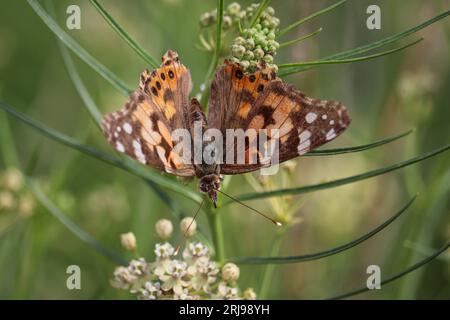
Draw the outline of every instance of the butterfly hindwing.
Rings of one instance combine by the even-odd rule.
[[[127,154],[142,163],[179,176],[193,176],[195,172],[193,165],[183,161],[178,153],[173,151],[175,146],[172,140],[172,131],[178,128],[189,128],[189,94],[192,84],[189,72],[179,61],[176,53],[169,51],[164,55],[162,66],[152,72],[144,71],[141,76],[139,88],[131,94],[129,100],[121,110],[105,116],[102,122],[103,131],[108,140],[116,150]]]
[[[267,142],[271,142],[271,134],[273,129],[278,129],[279,163],[283,162],[308,152],[333,139],[343,132],[350,122],[346,109],[342,104],[336,101],[321,100],[310,98],[293,87],[276,77],[275,73],[263,66],[253,74],[245,74],[239,65],[228,62],[216,72],[212,87],[208,118],[208,125],[220,129],[226,138],[225,129],[254,129],[259,136],[261,129],[266,129]],[[228,163],[224,157],[220,173],[227,174],[236,174],[253,171],[269,165],[269,163],[263,161],[264,155],[259,145],[250,143],[251,138],[247,138],[245,149],[236,151],[244,154],[245,163]],[[225,149],[227,143],[223,142]]]

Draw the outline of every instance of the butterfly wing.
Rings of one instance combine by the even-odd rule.
[[[132,157],[142,163],[176,175],[186,177],[193,176],[195,172],[193,165],[182,160],[182,155],[174,150],[177,144],[173,141],[171,133],[174,129],[183,128],[188,129],[190,112],[189,95],[192,87],[192,83],[189,71],[180,62],[177,54],[169,50],[163,57],[162,66],[152,72],[144,71],[141,76],[139,88],[131,94],[129,100],[122,109],[105,116],[102,122],[102,129],[109,142],[115,149]]]
[[[254,129],[259,136],[261,129],[266,129],[266,138],[268,143],[277,137],[271,137],[271,129],[278,129],[278,159],[280,163],[306,153],[332,140],[342,133],[350,123],[350,119],[344,106],[336,101],[321,100],[310,98],[293,87],[285,83],[264,67],[252,74],[244,74],[239,64],[227,64],[218,70],[212,86],[211,97],[211,102],[209,106],[208,125],[220,129],[226,138],[226,129]],[[250,137],[242,150],[236,150],[244,153],[244,163],[231,163],[224,157],[221,167],[221,174],[237,174],[253,171],[270,165],[257,142],[253,145]],[[229,151],[226,147],[227,141],[223,149]],[[230,83],[226,87],[225,83]]]

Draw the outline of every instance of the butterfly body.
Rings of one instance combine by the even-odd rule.
[[[180,62],[177,54],[169,50],[163,57],[161,67],[151,72],[145,70],[141,76],[139,86],[122,109],[105,116],[102,123],[104,133],[110,143],[119,151],[127,154],[144,164],[181,177],[195,177],[199,179],[199,189],[208,195],[215,205],[223,174],[234,175],[258,170],[272,165],[273,153],[268,162],[264,152],[275,142],[277,153],[276,161],[280,163],[306,153],[315,148],[334,139],[346,129],[350,122],[346,109],[340,102],[310,98],[278,78],[275,73],[263,64],[253,73],[245,73],[240,65],[227,61],[217,69],[212,83],[207,116],[196,99],[189,100],[192,83],[189,71]]]

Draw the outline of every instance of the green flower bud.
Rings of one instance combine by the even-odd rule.
[[[267,36],[268,39],[270,40],[274,40],[276,36],[274,32],[272,30]]]
[[[271,26],[271,23],[267,20],[263,20],[261,23],[261,25],[265,28],[267,28]]]
[[[258,24],[255,25],[256,30],[261,31],[262,29],[262,25],[258,23]]]
[[[266,38],[261,34],[256,34],[254,38],[256,44],[260,44],[260,45],[264,46],[266,42]]]
[[[265,55],[263,59],[266,63],[270,64],[273,63],[273,56],[269,54]]]
[[[262,31],[265,35],[269,33],[269,29],[267,27],[262,30]]]

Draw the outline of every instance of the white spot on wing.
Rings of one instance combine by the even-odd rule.
[[[324,120],[328,119],[327,118],[327,114],[323,114],[321,118]]]
[[[326,139],[327,141],[332,139],[336,137],[336,134],[334,129],[332,129],[328,131],[326,135]]]
[[[121,142],[117,141],[116,142],[116,149],[120,152],[124,153],[125,152],[125,148],[123,144]]]
[[[137,140],[133,140],[132,145],[133,145],[134,153],[136,157],[136,159],[140,162],[144,164],[146,163],[146,159],[144,154],[143,153],[141,144]]]
[[[311,143],[310,141],[311,133],[309,130],[306,130],[299,133],[299,144],[297,149],[300,156],[308,152],[309,151],[309,147]]]
[[[334,125],[335,121],[334,120],[330,120],[329,124],[332,125]]]
[[[124,131],[128,134],[131,134],[133,130],[132,126],[128,123],[124,123],[123,126]]]
[[[317,114],[313,112],[309,112],[305,117],[306,122],[310,124],[311,123],[315,121],[317,117]]]

